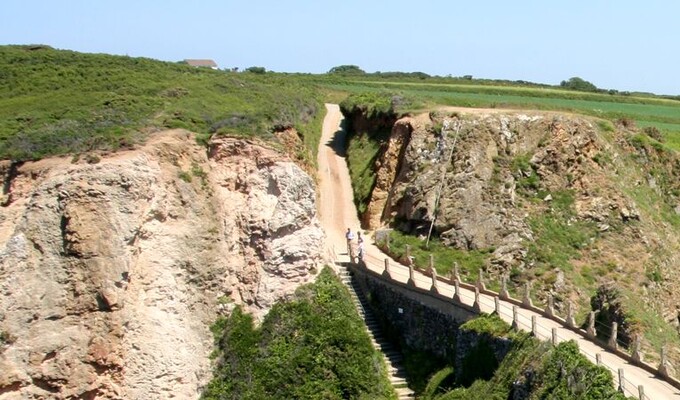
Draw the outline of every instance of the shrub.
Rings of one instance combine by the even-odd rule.
[[[662,143],[666,141],[663,135],[659,129],[653,126],[649,126],[644,128],[643,127],[643,131],[646,135],[655,140]]]
[[[599,89],[593,84],[578,77],[573,77],[568,80],[560,82],[560,86],[564,88],[573,90],[589,92],[595,92]]]
[[[328,71],[328,74],[339,74],[354,75],[365,74],[365,71],[364,71],[359,67],[355,65],[339,65],[341,66],[336,66],[332,68]]]
[[[277,303],[266,316],[260,328],[253,328],[252,319],[237,308],[230,318],[218,320],[213,327],[217,348],[214,356],[218,361],[213,379],[203,394],[203,399],[239,398],[248,399],[377,398],[385,399],[394,398],[394,394],[387,378],[384,365],[373,347],[346,289],[328,268],[324,268],[314,284],[302,286],[297,290],[293,299]]]
[[[245,69],[246,72],[257,74],[264,74],[266,73],[266,69],[263,67],[253,66]]]

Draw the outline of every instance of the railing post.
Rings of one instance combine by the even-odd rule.
[[[441,293],[439,292],[438,283],[438,277],[436,269],[432,265],[431,268],[431,282],[432,280],[431,287],[431,291],[435,292],[436,293]]]
[[[390,264],[389,258],[385,258],[384,263],[384,269],[383,276],[384,276],[391,279]]]
[[[484,285],[483,272],[481,268],[478,270],[478,274],[477,287],[478,287],[480,291],[482,291],[486,290],[485,283]]]
[[[501,311],[500,300],[498,296],[495,296],[494,299],[495,311],[498,316],[501,317]]]
[[[596,365],[598,366],[602,365],[602,357],[601,353],[596,353],[595,357],[596,359]]]
[[[413,264],[412,263],[411,258],[411,246],[407,244],[406,246],[405,244],[405,252],[404,256],[406,260],[406,264],[409,265]]]
[[[574,315],[573,304],[570,300],[567,303],[567,311],[566,322],[567,326],[571,328],[575,328],[576,324]]]
[[[548,302],[545,310],[545,314],[550,317],[554,317],[555,316],[554,305],[554,299],[552,294],[548,294]]]
[[[553,346],[555,346],[558,344],[557,341],[558,336],[557,335],[557,328],[554,328],[554,326],[551,330],[551,341]]]
[[[412,286],[416,286],[414,275],[414,268],[413,263],[409,263],[408,267],[409,271],[409,278],[407,282],[407,285]]]
[[[611,334],[608,341],[608,345],[611,349],[616,350],[618,349],[617,337],[618,333],[618,323],[614,321],[615,322],[612,322]]]
[[[454,281],[461,282],[461,281],[459,273],[459,267],[457,262],[454,262],[453,271],[453,279]]]
[[[625,393],[625,385],[624,372],[623,368],[619,368],[618,371],[618,376],[619,384],[618,388],[619,392],[626,394]]]
[[[434,270],[434,258],[433,254],[429,254],[429,268],[430,270]]]
[[[459,303],[461,303],[460,290],[459,286],[459,282],[456,280],[454,280],[454,292],[453,301]]]
[[[537,319],[535,315],[532,315],[531,318],[531,334],[535,337],[537,337]]]
[[[509,297],[509,295],[507,287],[507,276],[502,274],[501,279],[501,288],[499,294],[500,299],[507,300]]]
[[[644,391],[644,386],[642,385],[638,385],[638,392],[639,400],[645,400],[646,398]]]
[[[665,345],[661,347],[660,361],[658,371],[661,376],[666,378],[671,377],[672,374],[670,368],[666,353],[666,349]]]
[[[513,318],[511,327],[516,330],[519,330],[518,311],[518,307],[517,305],[513,305],[512,310],[513,314]]]
[[[643,355],[641,351],[641,343],[640,334],[636,335],[634,339],[632,351],[631,356],[633,360],[639,363],[643,363]]]
[[[530,308],[534,306],[533,305],[530,295],[530,283],[526,281],[525,286],[525,290],[524,297],[522,301],[523,305]]]
[[[589,317],[588,326],[586,332],[587,336],[592,340],[596,339],[595,318],[595,313],[596,312],[592,311],[589,313]]]
[[[479,299],[480,293],[480,291],[478,287],[475,287],[475,294],[473,306],[473,310],[478,313],[482,312],[481,311],[481,307]]]

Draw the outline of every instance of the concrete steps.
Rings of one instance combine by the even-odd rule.
[[[353,302],[358,312],[364,321],[373,346],[382,353],[385,360],[390,381],[396,392],[399,400],[415,399],[415,393],[407,386],[405,369],[402,367],[403,359],[401,353],[392,346],[382,334],[379,324],[372,313],[362,292],[356,285],[347,269],[343,267],[339,267],[338,275],[343,283],[348,287]]]

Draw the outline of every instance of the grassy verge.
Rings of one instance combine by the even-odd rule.
[[[417,267],[424,268],[428,268],[430,255],[434,257],[434,265],[439,275],[447,276],[452,273],[454,263],[459,264],[459,272],[463,281],[470,282],[476,281],[478,275],[478,271],[482,268],[490,257],[492,249],[488,249],[484,251],[475,250],[469,251],[460,250],[448,247],[441,243],[437,238],[433,238],[427,246],[425,241],[413,236],[405,234],[396,230],[390,231],[390,244],[389,251],[395,258],[400,259],[405,256],[406,246],[410,246],[411,256],[414,257],[414,262]],[[384,242],[380,245],[384,246]]]
[[[389,131],[372,136],[365,133],[361,133],[353,134],[348,142],[347,155],[347,163],[354,195],[355,204],[359,213],[365,212],[375,183],[376,177],[374,170],[374,166],[381,147],[381,140],[376,138],[376,136],[384,138],[389,137]]]

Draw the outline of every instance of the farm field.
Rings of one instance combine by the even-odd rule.
[[[360,80],[348,80],[344,82],[336,82],[327,85],[334,90],[351,93],[372,92],[376,93],[385,92],[399,94],[411,100],[411,106],[414,110],[425,109],[437,105],[488,108],[505,108],[547,110],[560,110],[578,113],[610,120],[625,119],[634,120],[638,128],[653,126],[660,130],[671,148],[680,149],[680,101],[658,97],[615,95],[579,92],[553,88],[514,86],[500,86],[417,82]]]

